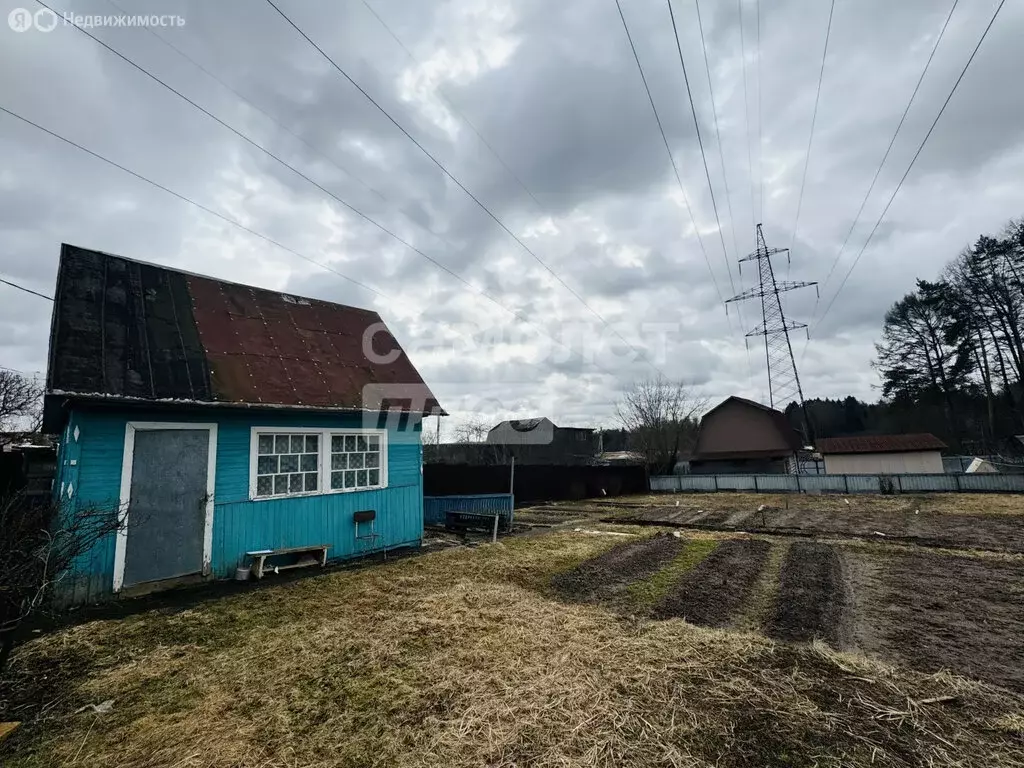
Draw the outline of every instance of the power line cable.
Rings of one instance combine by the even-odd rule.
[[[928,57],[925,65],[918,79],[908,102],[902,114],[896,129],[876,170],[841,246],[824,280],[821,284],[822,288],[826,286],[842,256],[855,228],[858,223],[883,168],[898,137],[930,66],[959,0],[953,0],[952,4]]]
[[[823,77],[827,56],[835,4],[835,0],[832,0],[826,30],[825,39],[815,98],[805,159],[792,234],[791,236],[790,251],[792,251],[796,239],[802,206],[802,201],[804,194],[815,129]]]
[[[53,298],[44,294],[38,292],[2,278],[0,278],[0,283],[4,284],[27,293],[53,302]]]
[[[726,263],[731,291],[736,292],[724,237],[724,232],[721,224],[715,196],[707,162],[691,88],[689,83],[676,22],[672,5],[672,0],[666,0],[669,12],[679,58],[684,78],[685,85],[693,119],[706,178],[708,185],[718,232],[723,252],[723,259]]]
[[[700,9],[700,0],[695,0],[699,32],[712,106],[718,151],[723,174],[723,180],[729,215],[733,242],[734,254],[739,254],[739,249],[736,231],[735,219],[733,211],[722,142],[711,74]]]
[[[843,289],[852,272],[856,267],[902,186],[928,141],[939,121],[992,27],[1006,0],[1000,0],[999,4],[949,93],[907,168],[900,180],[854,261],[846,273],[835,294],[818,320],[817,327],[822,323]]]
[[[656,106],[634,43],[622,10],[620,0],[615,0],[619,15],[641,78],[661,136],[688,213],[719,299],[724,304],[724,297],[720,289],[698,226],[696,221],[671,148]]]
[[[598,312],[589,305],[583,297],[570,286],[539,256],[457,178],[403,126],[389,113],[304,31],[272,0],[267,0],[268,4],[340,74],[354,87],[383,115],[396,127],[432,162],[525,251],[607,328],[660,374],[666,376],[647,357],[645,353],[639,350],[626,339]]]
[[[278,241],[231,218],[126,167],[1,105],[0,111],[125,173],[156,188],[272,245],[299,258],[334,274],[380,297],[395,302],[396,298],[340,272],[329,265],[312,258],[283,244]],[[583,356],[543,330],[527,318],[497,302],[483,292],[476,291],[502,309],[528,325],[537,329],[544,335],[571,353],[576,355],[585,364]],[[591,363],[604,373],[611,376],[617,375],[595,363]],[[541,370],[536,364],[525,363]],[[451,327],[444,323],[440,323],[444,327]],[[48,299],[52,301],[51,297],[41,296]]]
[[[81,32],[100,44],[136,69],[200,111],[231,132],[314,186],[318,189],[373,226],[458,280],[471,290],[526,323],[539,329],[536,325],[516,311],[505,306],[490,294],[476,287],[466,279],[355,207],[345,201],[244,134],[211,113],[151,73],[76,24],[71,20],[72,24]],[[292,250],[268,238],[263,238],[319,266],[324,267],[347,280],[385,298],[392,298],[378,290]],[[201,206],[205,210],[232,224],[241,225],[211,209]],[[43,130],[40,126],[8,110],[2,110]],[[564,347],[562,343],[541,329],[544,335]],[[144,180],[148,180],[121,166],[116,166]],[[40,0],[35,1],[52,12],[57,13]],[[55,133],[47,130],[51,135],[74,144]],[[182,199],[187,199],[166,188],[161,188]],[[107,160],[98,154],[85,150],[99,159]],[[654,364],[646,360],[654,369],[665,376]],[[644,356],[641,352],[631,347],[639,355]]]
[[[758,171],[759,183],[759,214],[758,218],[760,222],[764,222],[764,185],[763,162],[763,122],[762,99],[761,34],[760,0],[755,3],[756,15],[757,44],[756,51],[757,81],[758,137],[758,151],[759,167]]]

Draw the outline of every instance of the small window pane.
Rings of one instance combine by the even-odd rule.
[[[304,474],[305,482],[305,491],[314,491],[318,490],[317,483],[318,476],[316,472],[313,472]]]
[[[278,470],[278,458],[275,454],[268,456],[262,456],[258,457],[257,466],[257,473],[261,475],[272,474],[276,473]]]
[[[331,466],[333,470],[344,469],[348,468],[348,458],[347,454],[336,454],[332,454],[332,459]]]
[[[366,470],[361,470],[357,472],[357,486],[362,487],[367,486],[367,474]]]
[[[280,472],[294,472],[299,470],[299,458],[297,455],[289,454],[280,457]]]
[[[345,488],[351,488],[355,486],[355,477],[356,473],[353,471],[345,471]]]
[[[308,453],[316,453],[319,451],[318,436],[314,435],[307,435],[305,439],[305,451]]]
[[[301,453],[304,449],[304,437],[301,435],[292,435],[290,438],[290,449],[292,453]]]
[[[274,476],[274,494],[284,494],[288,492],[288,475],[279,474]]]
[[[318,455],[314,453],[302,455],[300,461],[300,469],[305,472],[313,472],[317,470],[318,460]]]
[[[344,448],[344,440],[343,436],[336,435],[332,437],[331,445],[333,453],[334,452],[342,451]]]
[[[297,473],[289,475],[289,489],[291,493],[302,492],[304,488],[304,484],[303,475]]]
[[[257,495],[262,496],[271,495],[273,488],[273,478],[269,476],[262,476],[257,478]]]
[[[290,444],[289,437],[286,435],[275,435],[275,453],[288,453]]]
[[[379,474],[379,470],[375,469],[368,471],[368,485],[375,486],[380,484]]]
[[[340,489],[344,487],[344,472],[336,471],[331,473],[331,489]]]
[[[357,450],[362,451],[367,450],[367,440],[365,436],[357,436]]]
[[[274,447],[274,436],[267,434],[258,434],[258,454],[269,454],[273,453]]]
[[[378,450],[380,443],[378,436],[375,435],[368,437],[368,445],[371,450]]]
[[[349,455],[349,464],[350,468],[354,468],[358,469],[364,466],[363,461],[364,457],[363,454],[357,453]]]
[[[347,435],[349,436],[345,436],[345,450],[350,452],[356,450],[356,437],[352,435]]]
[[[369,453],[365,455],[365,467],[378,467],[380,458],[378,453]]]

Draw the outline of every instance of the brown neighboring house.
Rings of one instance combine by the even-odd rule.
[[[801,447],[800,438],[782,412],[751,400],[735,396],[731,396],[706,413],[702,419],[693,456],[690,461],[691,474],[787,473],[795,466],[797,454]]]
[[[859,474],[938,473],[944,472],[941,452],[948,447],[943,441],[929,433],[888,435],[862,435],[850,437],[822,438],[817,441],[816,448],[824,458],[826,474]]]

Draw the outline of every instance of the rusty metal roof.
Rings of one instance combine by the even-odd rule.
[[[821,454],[876,453],[942,450],[948,447],[943,441],[930,433],[914,433],[912,434],[877,435],[865,435],[849,437],[823,438],[817,441],[816,448]]]
[[[51,334],[47,390],[50,395],[261,406],[284,406],[315,410],[333,409],[362,411],[397,410],[421,414],[442,412],[437,400],[376,312],[204,277],[68,245],[62,245]]]

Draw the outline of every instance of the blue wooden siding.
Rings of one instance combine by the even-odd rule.
[[[362,554],[367,549],[356,546],[353,512],[368,509],[376,510],[375,532],[380,535],[376,549],[418,545],[422,538],[423,518],[420,425],[411,430],[388,429],[388,487],[380,490],[327,494],[287,499],[249,500],[249,453],[252,426],[325,429],[364,427],[361,415],[320,415],[195,409],[187,411],[73,411],[60,443],[55,494],[63,493],[64,504],[104,506],[114,514],[119,502],[125,432],[127,421],[216,423],[218,427],[211,572],[215,578],[230,578],[248,550],[328,544],[330,560]],[[115,540],[113,534],[82,558],[65,591],[65,601],[78,603],[96,600],[112,592]]]

